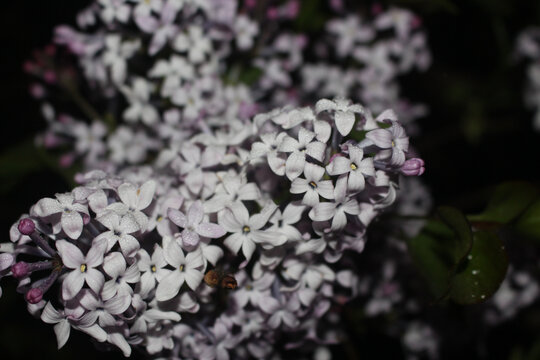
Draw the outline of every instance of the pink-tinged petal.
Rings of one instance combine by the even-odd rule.
[[[200,268],[204,266],[204,261],[202,257],[202,253],[199,251],[195,251],[187,254],[186,259],[186,268],[189,269],[196,269]]]
[[[146,208],[151,204],[156,188],[157,184],[154,180],[150,180],[146,182],[138,189],[137,188],[138,196],[138,204],[137,208],[138,210],[142,210]]]
[[[234,233],[228,237],[224,240],[224,244],[235,254],[237,254],[242,246],[243,242],[246,241],[245,236],[239,233]]]
[[[84,256],[79,248],[65,240],[58,240],[55,244],[58,251],[62,259],[63,264],[67,267],[73,269],[78,269],[82,263],[83,264],[85,260]]]
[[[124,257],[118,252],[114,252],[107,255],[104,260],[103,264],[103,268],[106,273],[114,279],[122,275],[125,271],[126,267],[126,263]]]
[[[205,259],[215,266],[217,262],[223,255],[223,251],[220,247],[212,245],[210,245],[202,247],[202,252]]]
[[[134,211],[133,213],[129,213],[124,216],[124,217],[128,217],[132,219],[134,223],[130,223],[128,228],[126,225],[126,229],[125,232],[130,233],[134,233],[132,232],[139,231],[143,232],[146,230],[148,222],[148,218],[143,212],[139,211]],[[135,228],[134,225],[136,226],[136,230],[132,230]]]
[[[287,237],[283,234],[279,232],[275,232],[266,230],[267,231],[252,231],[251,236],[252,240],[257,243],[264,245],[279,246],[283,244],[287,241]]]
[[[117,230],[121,230],[123,234],[131,234],[135,232],[140,230],[140,225],[139,227],[138,219],[130,214],[127,214],[120,219],[120,223]],[[134,215],[140,212],[137,212],[132,215]],[[143,214],[145,217],[147,216]]]
[[[398,120],[396,113],[392,110],[391,109],[387,109],[377,116],[376,121],[378,122],[382,122],[386,120],[390,120],[390,121],[394,122]]]
[[[93,241],[92,246],[88,252],[86,256],[86,264],[90,267],[94,268],[103,263],[103,257],[108,245],[107,240],[103,239],[96,241],[96,240]]]
[[[247,183],[240,188],[238,194],[238,198],[241,200],[256,200],[260,198],[261,196],[260,191],[256,184],[252,183]]]
[[[122,202],[129,207],[134,208],[134,210],[137,206],[137,203],[138,199],[137,192],[138,188],[134,185],[130,183],[122,183],[118,188],[118,194]]]
[[[323,198],[328,199],[333,199],[334,197],[334,189],[332,181],[328,180],[318,182],[317,191]]]
[[[186,228],[188,223],[186,217],[181,211],[171,208],[170,207],[167,211],[167,216],[173,223],[182,228]]]
[[[315,190],[309,189],[305,194],[302,200],[302,203],[308,206],[312,207],[316,206],[319,202],[319,195]]]
[[[270,201],[260,212],[259,214],[254,215],[249,219],[248,224],[251,230],[259,229],[266,225],[271,216],[275,213],[276,209],[278,208],[276,204]]]
[[[138,240],[134,237],[130,235],[124,235],[119,238],[119,243],[122,253],[125,257],[131,257],[135,255],[137,251],[140,247],[140,244]]]
[[[298,290],[298,292],[299,298],[302,304],[306,306],[310,306],[316,296],[316,292],[312,289],[308,288],[303,288]]]
[[[254,242],[251,239],[247,238],[246,238],[243,243],[242,246],[242,252],[246,259],[246,261],[249,261],[251,258],[254,252],[256,247]]]
[[[384,129],[375,129],[377,130],[370,131],[366,134],[366,138],[370,140],[377,146],[383,149],[387,149],[392,147],[392,136],[390,132],[388,130]]]
[[[325,203],[320,203],[315,206],[309,213],[310,218],[315,221],[325,221],[331,219],[334,215],[336,211],[336,204],[332,202],[323,202]]]
[[[284,137],[278,148],[280,152],[287,152],[287,153],[296,151],[299,147],[299,142],[295,139],[289,136],[285,136],[287,137]]]
[[[241,230],[241,229],[244,224],[240,224],[235,217],[231,209],[225,209],[223,212],[218,215],[218,223],[227,231],[233,233],[231,232],[236,232]]]
[[[364,177],[361,172],[357,170],[358,171],[353,171],[349,173],[348,181],[347,186],[348,184],[348,191],[351,192],[355,192],[363,190],[365,186],[365,181]]]
[[[232,212],[237,223],[240,224],[240,227],[247,224],[249,221],[249,213],[247,209],[242,202],[238,202],[231,204],[229,207]],[[226,230],[228,230],[227,227]]]
[[[200,193],[204,183],[203,173],[201,169],[195,169],[191,171],[190,171],[185,179],[185,182],[189,189],[196,194]]]
[[[156,297],[155,295],[157,301],[166,301],[171,299],[177,295],[180,289],[184,282],[184,275],[178,271],[172,271],[171,273],[161,280],[157,287],[156,292]]]
[[[375,171],[373,162],[373,158],[366,158],[361,161],[360,164],[356,164],[358,165],[358,170],[362,172],[365,175],[369,176],[373,176],[375,175]]]
[[[94,324],[94,325],[87,327],[81,327],[77,329],[91,336],[99,342],[103,342],[107,340],[108,336],[106,332],[100,327],[98,325]]]
[[[394,139],[394,140],[396,147],[406,152],[408,151],[409,145],[409,138],[407,137],[401,137],[403,138],[398,138]]]
[[[202,220],[204,215],[203,207],[201,201],[198,200],[193,203],[189,208],[187,213],[188,223],[193,225],[201,223]]]
[[[57,340],[57,348],[59,349],[63,347],[67,342],[69,338],[71,326],[67,320],[63,320],[54,326],[54,330]]]
[[[292,328],[295,328],[299,325],[299,321],[292,313],[287,311],[288,312],[284,312],[282,316],[283,322],[288,326]]]
[[[326,168],[328,174],[333,176],[336,175],[340,175],[348,172],[351,171],[351,163],[349,159],[342,156],[336,156],[332,161]]]
[[[9,253],[1,253],[0,256],[0,272],[10,267],[15,261],[15,257],[13,254]]]
[[[265,313],[270,314],[274,313],[275,312],[281,308],[281,306],[279,302],[273,297],[269,295],[267,296],[263,296],[259,299],[258,304],[258,305]]]
[[[317,102],[315,106],[316,113],[319,113],[323,111],[334,110],[336,109],[336,104],[335,102],[328,99],[322,99],[318,101]]]
[[[85,274],[85,280],[88,285],[96,294],[100,293],[105,281],[104,275],[99,271],[95,269],[88,269],[86,273]]]
[[[287,176],[289,180],[293,180],[299,176],[304,171],[305,161],[305,153],[295,152],[290,154],[286,162],[285,171]]]
[[[182,243],[184,246],[193,247],[198,245],[200,240],[199,235],[195,232],[188,230],[183,230],[181,234],[182,236]]]
[[[312,132],[302,127],[301,127],[299,131],[298,138],[299,143],[305,145],[310,143],[315,137],[315,133]]]
[[[323,143],[327,143],[330,138],[331,134],[331,127],[329,123],[325,121],[316,120],[315,122],[314,120],[314,130],[316,134],[316,139],[322,142]]]
[[[308,181],[316,181],[316,182],[322,178],[326,170],[322,167],[311,163],[307,163],[305,166],[304,171],[305,176]]]
[[[306,147],[306,154],[319,161],[323,161],[325,152],[326,146],[323,142],[316,141],[309,143]]]
[[[55,324],[63,320],[64,320],[64,318],[53,306],[49,301],[43,310],[43,311],[41,315],[41,320],[49,324]]]
[[[63,212],[61,216],[62,228],[67,235],[72,239],[78,239],[82,233],[83,225],[83,219],[79,212],[72,211],[70,212]]]
[[[76,269],[68,274],[64,279],[62,285],[62,296],[64,300],[70,300],[78,294],[82,288],[84,284],[84,274],[80,270]]]
[[[342,205],[342,209],[347,213],[353,215],[358,215],[360,212],[360,207],[356,199],[351,199]]]
[[[305,179],[301,178],[297,178],[292,181],[291,185],[290,192],[294,194],[300,194],[306,192],[309,188],[308,181]]]
[[[45,198],[38,201],[38,203],[34,206],[34,210],[38,216],[42,217],[44,216],[48,216],[52,214],[58,213],[63,211],[63,207],[62,206],[57,200],[50,198]]]
[[[200,271],[193,269],[185,272],[185,281],[190,288],[195,291],[201,282],[204,276],[204,274]]]
[[[349,112],[337,111],[335,114],[335,120],[336,126],[339,132],[342,136],[344,136],[348,135],[351,131],[354,125],[355,121],[355,117],[353,113]]]
[[[361,163],[363,156],[363,150],[360,148],[356,146],[349,146],[348,149],[350,161],[356,165],[357,166]]]
[[[285,174],[285,170],[286,160],[275,155],[268,155],[268,158],[267,158],[270,169],[277,175],[282,176]]]
[[[120,219],[121,219],[120,215],[113,210],[112,211],[108,211],[97,218],[98,221],[102,224],[108,229],[110,230],[114,230],[120,226]],[[113,205],[115,204],[110,204]]]
[[[286,207],[283,212],[282,219],[283,217],[283,223],[286,224],[293,224],[299,221],[306,207],[297,203],[291,203],[286,206]]]
[[[225,229],[221,226],[217,224],[211,223],[202,223],[197,226],[196,230],[199,235],[209,238],[217,238],[221,237],[226,234],[226,233]]]
[[[400,166],[404,164],[405,162],[405,155],[403,151],[399,149],[395,148],[393,148],[392,155],[391,154],[390,164],[394,166]]]
[[[331,230],[333,231],[337,231],[341,230],[345,227],[347,223],[347,219],[345,213],[342,211],[337,211],[332,220]]]
[[[183,251],[175,241],[171,241],[166,248],[164,254],[167,263],[175,268],[178,268],[181,264],[185,264],[185,257]]]
[[[91,209],[93,211],[97,214],[100,214],[108,205],[107,196],[103,190],[99,190],[88,196],[88,202]]]

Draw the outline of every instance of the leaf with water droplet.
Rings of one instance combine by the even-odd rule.
[[[437,208],[437,213],[443,222],[449,227],[450,227],[455,234],[455,242],[452,247],[453,257],[455,266],[459,265],[469,253],[472,247],[473,238],[471,227],[465,215],[459,210],[455,208],[447,206],[442,206]]]
[[[472,259],[466,259],[460,266],[451,281],[450,291],[449,295],[451,299],[460,304],[474,304],[482,302],[486,300],[496,292],[504,278],[508,267],[508,259],[501,240],[496,234],[486,231],[478,231],[473,234],[473,245],[471,251]]]

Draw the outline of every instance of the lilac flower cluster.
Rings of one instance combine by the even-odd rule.
[[[128,357],[135,346],[153,357],[210,359],[279,358],[292,349],[325,353],[324,344],[335,343],[345,336],[336,321],[344,303],[362,294],[367,296],[366,311],[370,316],[389,311],[404,298],[394,279],[391,261],[384,261],[384,277],[360,280],[356,255],[363,251],[368,225],[393,203],[408,214],[416,193],[429,205],[429,197],[418,182],[404,182],[400,177],[422,175],[425,163],[414,155],[407,133],[417,131],[411,121],[427,112],[425,106],[412,104],[401,98],[397,77],[414,69],[425,70],[431,61],[419,18],[405,9],[373,7],[370,18],[346,13],[340,1],[329,1],[330,17],[316,35],[295,31],[301,1],[148,0],[96,0],[77,16],[78,30],[65,26],[56,27],[54,43],[25,65],[25,70],[37,78],[30,91],[41,103],[48,126],[39,144],[59,152],[62,167],[81,161],[85,170],[75,178],[80,185],[70,192],[39,200],[11,229],[11,243],[0,244],[0,275],[19,279],[18,290],[26,296],[29,311],[54,326],[60,348],[68,340],[71,327],[119,348]],[[430,331],[416,323],[406,344],[419,351],[413,335]],[[406,186],[410,195],[398,200],[398,187]]]
[[[332,314],[331,305],[342,304],[355,294],[357,278],[351,268],[355,264],[350,254],[362,251],[366,229],[373,218],[396,199],[397,178],[411,162],[422,162],[418,159],[406,159],[408,138],[392,111],[385,111],[374,120],[362,106],[339,99],[335,101],[322,99],[313,108],[280,109],[256,116],[249,131],[234,137],[235,141],[218,145],[214,133],[203,133],[180,142],[175,156],[168,156],[174,149],[163,149],[154,170],[149,167],[127,169],[115,177],[98,170],[79,176],[82,185],[67,193],[39,200],[13,228],[11,234],[13,252],[3,255],[11,265],[11,275],[19,280],[18,290],[24,293],[33,313],[40,314],[43,321],[54,324],[60,347],[66,342],[71,328],[86,332],[98,341],[117,345],[128,357],[132,346],[142,346],[151,355],[167,350],[174,356],[214,359],[267,357],[277,351],[277,339],[286,348],[299,347],[309,341],[327,342],[336,340],[336,334],[323,332],[319,324]],[[221,267],[237,279],[239,289],[224,294],[202,282],[208,271]],[[226,311],[218,312],[220,303],[226,304]],[[364,133],[360,142],[354,137]]]
[[[173,142],[221,121],[229,124],[277,107],[310,105],[321,98],[348,98],[363,104],[377,114],[391,107],[398,112],[402,122],[407,124],[426,113],[425,106],[412,104],[400,97],[398,76],[414,69],[424,70],[430,65],[430,56],[419,18],[405,9],[391,8],[385,11],[379,6],[373,7],[371,19],[349,14],[333,3],[322,36],[298,32],[294,26],[301,4],[295,0],[282,4],[209,0],[169,0],[131,1],[101,0],[93,3],[78,15],[79,31],[65,25],[56,27],[54,43],[25,65],[25,70],[37,78],[31,89],[33,95],[42,101],[42,110],[50,125],[40,141],[46,148],[61,149],[61,165],[68,166],[79,158],[91,169],[98,168],[109,171],[123,165],[147,163],[160,150]],[[75,113],[58,100],[60,95],[74,100],[81,110]]]
[[[528,63],[527,68],[527,86],[525,92],[525,101],[528,107],[535,111],[533,126],[535,130],[540,131],[540,28],[531,27],[523,31],[519,36],[517,40],[517,46],[516,51],[518,56],[527,59]]]

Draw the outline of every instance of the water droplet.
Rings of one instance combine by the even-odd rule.
[[[483,294],[482,296],[481,294],[481,299],[485,299],[486,297],[487,296]]]
[[[468,255],[467,258],[468,260],[472,260],[473,256],[472,258],[472,255]]]
[[[477,275],[479,272],[479,270],[472,270],[472,275]]]

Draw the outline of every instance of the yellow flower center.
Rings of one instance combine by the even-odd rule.
[[[80,270],[82,273],[86,272],[87,268],[87,265],[85,264],[81,264],[80,266]]]
[[[356,164],[352,163],[351,162],[350,167],[352,170],[356,170],[357,168]]]
[[[250,231],[250,227],[248,226],[244,226],[243,228],[243,232],[245,233],[249,233]]]
[[[154,272],[156,272],[156,266],[154,265],[151,266],[151,271]]]
[[[184,269],[184,265],[180,265],[179,268],[180,271],[183,271]]]

